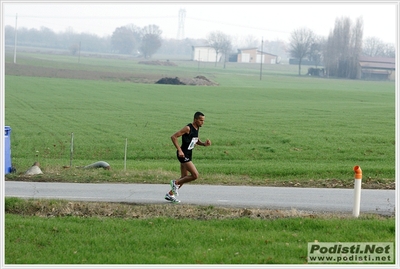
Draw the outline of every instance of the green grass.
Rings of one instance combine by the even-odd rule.
[[[40,162],[44,174],[30,179],[82,182],[131,182],[164,183],[178,174],[178,165],[170,135],[191,121],[195,111],[200,110],[206,114],[205,124],[200,133],[200,139],[212,139],[212,147],[195,149],[194,161],[204,182],[211,184],[264,184],[270,180],[297,180],[301,181],[335,179],[353,181],[353,165],[361,165],[364,179],[395,180],[395,86],[393,82],[382,82],[323,79],[297,76],[297,66],[265,65],[261,81],[259,75],[259,66],[253,65],[228,64],[226,69],[209,64],[181,61],[176,68],[141,65],[132,60],[99,59],[82,57],[79,64],[76,57],[51,55],[19,54],[18,64],[64,69],[119,72],[177,77],[203,75],[221,85],[216,87],[179,86],[144,84],[119,81],[99,81],[17,76],[5,75],[5,124],[11,126],[11,148],[13,165],[17,168],[18,174],[7,174],[6,179],[15,179],[36,161]],[[307,242],[393,242],[395,237],[395,219],[376,216],[361,216],[357,218],[284,218],[271,220],[243,218],[220,220],[200,220],[183,218],[163,217],[143,219],[99,217],[47,217],[28,216],[6,213],[5,218],[5,264],[303,264],[307,261]],[[112,165],[112,171],[94,170],[63,169],[62,165],[69,165],[71,133],[74,133],[73,166],[81,166],[104,159]],[[20,203],[19,198],[5,198],[6,209]],[[125,139],[128,139],[127,170],[123,170]],[[6,62],[12,62],[10,55],[6,55]]]
[[[213,87],[161,85],[110,81],[101,81],[15,76],[6,76],[5,124],[12,127],[12,160],[18,171],[24,171],[35,161],[39,161],[47,172],[55,171],[59,174],[58,168],[70,162],[70,133],[74,133],[73,165],[79,166],[100,160],[108,161],[117,172],[124,168],[124,140],[128,140],[127,164],[128,172],[162,171],[169,175],[176,170],[175,150],[170,140],[170,135],[191,121],[195,111],[199,110],[205,113],[206,121],[200,133],[200,139],[210,138],[213,143],[212,147],[195,149],[194,160],[202,177],[210,181],[221,176],[249,177],[259,183],[265,180],[349,179],[353,177],[352,169],[353,165],[360,165],[366,178],[373,178],[394,180],[395,132],[395,116],[394,83],[311,78],[285,75],[280,65],[277,72],[267,70],[261,81],[257,69],[247,69],[242,65],[224,69],[210,65],[201,70],[212,75],[212,79],[221,85]],[[181,74],[183,68],[188,77],[197,75],[196,64],[188,62],[181,62],[182,67],[151,67],[130,61],[88,59],[86,64],[68,63],[65,68],[105,69],[114,70],[115,66],[127,68],[125,72],[144,68],[145,72],[161,73],[168,69],[170,73]],[[63,57],[52,59],[50,66],[63,62]]]
[[[243,218],[231,220],[198,220],[167,218],[163,217],[140,220],[131,219],[85,218],[74,217],[52,218],[30,217],[7,214],[5,224],[6,235],[5,240],[5,264],[12,264],[305,264],[307,257],[307,243],[316,241],[323,242],[393,242],[395,235],[395,219],[378,219],[373,217],[354,219],[320,219],[298,218],[266,220]],[[371,229],[380,233],[371,233]]]

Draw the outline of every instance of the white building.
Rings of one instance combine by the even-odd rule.
[[[256,48],[246,48],[244,49],[238,49],[238,53],[237,62],[246,63],[261,63],[261,60],[263,63],[270,64],[277,64],[278,62],[278,56],[276,55],[260,51]]]
[[[210,62],[215,62],[215,61],[219,62],[221,59],[221,54],[218,54],[218,57],[214,48],[207,46],[192,46],[192,59],[193,61]]]

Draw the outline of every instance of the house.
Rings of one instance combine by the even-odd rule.
[[[212,47],[208,46],[192,46],[192,60],[194,61],[207,62],[219,62],[221,59],[222,54],[219,53],[217,56],[216,50]]]
[[[395,58],[381,57],[360,56],[359,59],[360,71],[357,77],[363,79],[384,80],[395,80]]]
[[[257,63],[276,64],[278,63],[278,56],[273,54],[268,53],[261,51],[256,48],[246,48],[242,49],[238,49],[237,62],[244,63]]]

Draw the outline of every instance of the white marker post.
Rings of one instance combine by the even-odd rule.
[[[354,198],[353,211],[353,215],[354,217],[358,217],[360,212],[360,205],[361,191],[362,175],[362,171],[360,167],[355,165],[353,169],[355,173],[354,188]]]
[[[72,164],[73,152],[73,143],[74,135],[72,131],[71,135],[71,139],[70,150],[70,168],[72,168]]]
[[[124,171],[126,171],[126,165],[127,151],[127,139],[126,137],[125,146],[124,161]]]

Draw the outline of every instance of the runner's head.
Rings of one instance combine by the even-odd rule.
[[[196,112],[194,115],[194,123],[196,126],[201,127],[204,123],[205,117],[203,113],[201,112]]]

